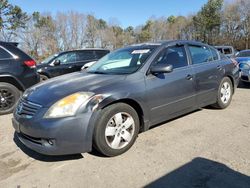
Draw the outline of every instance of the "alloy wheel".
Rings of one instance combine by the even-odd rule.
[[[0,111],[4,111],[9,109],[12,108],[15,103],[15,97],[13,93],[8,89],[0,89]]]
[[[135,132],[135,124],[134,120],[130,114],[123,112],[121,112],[116,114],[109,120],[105,130],[105,138],[107,145],[113,149],[121,149],[125,147],[129,144],[133,137]]]
[[[225,104],[227,104],[229,101],[231,97],[231,87],[229,83],[228,82],[224,82],[221,88],[221,101]]]

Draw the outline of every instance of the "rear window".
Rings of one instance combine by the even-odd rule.
[[[0,59],[5,59],[12,58],[12,56],[5,50],[1,47],[0,48]]]
[[[199,64],[207,62],[213,61],[213,57],[212,53],[208,47],[204,46],[189,46],[190,54],[191,52],[192,63],[195,64]]]
[[[228,55],[226,54],[232,54],[233,53],[231,48],[224,48],[224,54]]]
[[[218,60],[219,58],[217,51],[213,48],[210,48],[210,49],[212,53],[213,58],[214,60]]]

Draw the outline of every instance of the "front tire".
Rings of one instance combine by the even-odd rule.
[[[130,106],[124,103],[118,103],[107,107],[102,110],[94,131],[94,145],[97,150],[106,156],[110,157],[119,155],[129,150],[134,143],[138,135],[139,131],[140,123],[138,115],[136,111]]]
[[[15,106],[20,97],[21,93],[15,86],[8,83],[0,82],[0,115],[8,114],[13,112]]]
[[[217,102],[212,106],[219,109],[223,109],[227,108],[230,104],[232,99],[233,91],[233,85],[231,81],[228,77],[224,77],[226,78],[223,78],[220,84],[217,96]]]

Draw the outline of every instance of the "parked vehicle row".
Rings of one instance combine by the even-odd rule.
[[[88,152],[94,147],[103,154],[107,156],[115,156],[124,153],[134,144],[139,132],[146,131],[151,127],[165,121],[179,116],[205,106],[212,105],[217,108],[223,109],[229,106],[239,80],[239,68],[228,58],[222,55],[213,47],[199,42],[187,41],[166,41],[168,42],[150,43],[134,45],[117,50],[108,54],[95,63],[86,70],[54,78],[34,86],[25,91],[14,111],[13,125],[20,141],[29,148],[43,154],[52,155],[61,155]]]

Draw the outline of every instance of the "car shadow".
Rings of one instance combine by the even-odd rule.
[[[240,82],[238,86],[238,88],[245,89],[250,89],[250,83],[246,83]]]
[[[250,177],[231,169],[225,165],[220,163],[203,158],[195,158],[190,162],[171,172],[145,186],[147,188],[157,188],[161,187],[172,188],[180,188],[184,187],[187,188],[191,187],[200,188],[245,188],[250,187]]]
[[[16,133],[15,132],[13,140],[15,143],[25,154],[34,159],[45,162],[58,162],[63,161],[76,160],[84,158],[81,154],[68,155],[58,156],[51,156],[43,155],[32,150],[26,147],[18,138]]]

